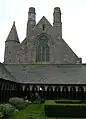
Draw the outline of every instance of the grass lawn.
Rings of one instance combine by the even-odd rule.
[[[45,105],[42,104],[30,104],[30,105],[26,107],[26,108],[22,110],[16,115],[13,115],[15,116],[8,118],[11,119],[28,119],[28,113],[31,112],[29,113],[34,113],[38,115],[40,117],[42,118],[40,119],[45,119],[44,116],[44,110],[43,106]]]
[[[45,117],[44,110],[44,105],[42,104],[30,104],[30,105],[25,108],[26,109],[21,110],[18,114],[11,117],[8,119],[29,119],[28,116],[29,111],[30,113],[34,113],[38,115],[39,118],[36,119],[79,119],[77,118],[53,118]],[[81,119],[86,119],[86,118],[78,118]]]

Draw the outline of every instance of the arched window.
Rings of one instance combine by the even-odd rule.
[[[38,40],[38,42],[36,54],[36,61],[49,61],[50,58],[49,53],[50,52],[48,44],[48,38],[45,36],[41,36]]]

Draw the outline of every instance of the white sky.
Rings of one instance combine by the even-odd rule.
[[[86,47],[86,0],[0,0],[0,62],[3,62],[4,60],[4,53],[5,41],[12,26],[14,20],[16,25],[18,35],[21,43],[21,41],[23,41],[26,35],[26,25],[28,17],[28,13],[29,7],[35,7],[36,9],[36,20],[37,22],[42,18],[40,17],[44,16],[49,20],[52,25],[53,21],[53,11],[54,7],[59,7],[61,8],[62,16],[63,38],[73,50],[79,57],[83,57],[82,58],[83,63],[86,63],[86,53],[85,55]]]

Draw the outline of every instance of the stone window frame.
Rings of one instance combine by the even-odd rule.
[[[46,62],[50,61],[50,50],[49,43],[49,39],[46,35],[42,35],[38,38],[37,42],[36,55],[36,62],[42,62],[46,61]]]

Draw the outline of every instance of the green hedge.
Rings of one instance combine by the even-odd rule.
[[[86,103],[86,101],[82,100],[55,100],[55,103],[59,103],[63,104],[61,103],[65,104],[63,103],[70,104],[81,104]]]
[[[63,104],[86,104],[86,100],[47,100],[46,99],[45,104],[53,105],[54,104],[55,105],[60,103]]]
[[[86,104],[85,106],[81,105],[80,106],[78,105],[45,105],[45,112],[46,116],[53,117],[86,117]]]
[[[74,104],[70,103],[72,104],[66,103],[62,104],[64,103],[55,103],[55,101],[49,101],[49,100],[45,102],[45,107],[44,105],[45,111],[46,116],[53,117],[86,117],[86,104],[81,103],[81,104],[76,103]],[[79,101],[74,101],[77,102]],[[65,102],[67,102],[66,100]],[[69,100],[68,102],[70,102]]]

